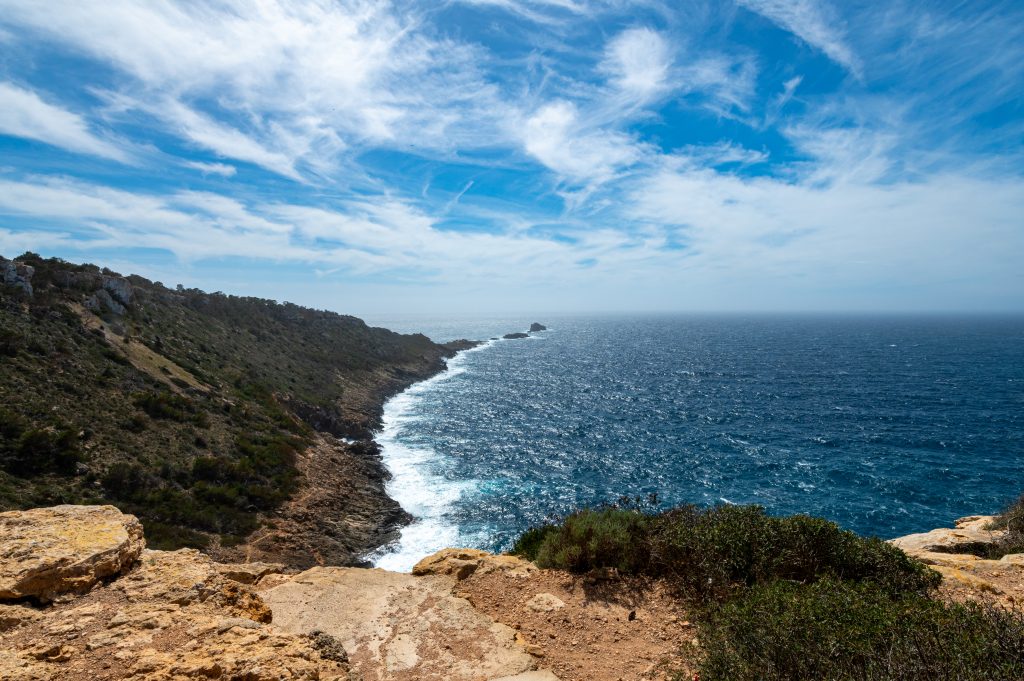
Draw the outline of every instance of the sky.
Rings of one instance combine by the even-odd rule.
[[[669,311],[1024,311],[1024,2],[869,2],[821,0],[635,0],[376,0],[150,0],[0,0],[0,253],[10,258],[27,250],[205,290],[265,297],[354,314],[478,315]]]

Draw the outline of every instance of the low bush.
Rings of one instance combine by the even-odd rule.
[[[154,419],[165,419],[180,422],[195,421],[199,418],[205,419],[205,415],[201,414],[192,400],[180,395],[174,394],[168,391],[160,392],[142,392],[133,396],[133,403]]]
[[[800,515],[782,518],[770,516],[759,506],[720,506],[706,509],[684,506],[658,514],[648,514],[632,509],[612,508],[585,510],[569,515],[561,523],[531,530],[523,535],[513,550],[547,567],[583,572],[596,568],[613,567],[628,573],[670,578],[684,593],[704,599],[724,598],[733,590],[779,579],[809,584],[824,577],[857,581],[871,580],[893,593],[910,592],[925,593],[939,584],[939,575],[878,538],[863,538],[826,520]]]
[[[790,681],[801,680],[856,681],[927,681],[952,678],[961,681],[1018,681],[1024,677],[1024,613],[978,604],[945,604],[914,593],[896,596],[880,585],[869,582],[855,583],[826,578],[807,586],[781,581],[758,585],[709,610],[701,620],[699,637],[702,649],[699,678],[703,681]]]
[[[626,573],[644,573],[650,570],[649,538],[655,518],[635,510],[615,508],[603,508],[583,511],[568,516],[560,525],[552,527],[545,532],[542,540],[537,543],[536,562],[543,567],[555,567],[575,572],[584,572],[598,568],[615,568]]]
[[[67,427],[53,428],[29,428],[13,419],[5,421],[0,427],[4,437],[4,442],[0,443],[0,468],[16,476],[28,476],[51,473],[62,475],[70,475],[74,473],[77,465],[81,460],[78,437],[75,431]]]

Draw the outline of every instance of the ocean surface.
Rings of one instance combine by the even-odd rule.
[[[582,506],[656,493],[662,506],[691,502],[704,505],[758,503],[774,514],[807,513],[823,516],[858,532],[886,538],[947,525],[962,515],[996,511],[1024,491],[1024,318],[980,318],[661,316],[538,319],[551,329],[523,340],[493,340],[450,361],[448,370],[390,400],[385,409],[384,429],[377,437],[392,474],[388,492],[418,519],[403,531],[400,542],[369,557],[378,566],[405,571],[425,555],[449,545],[506,550],[522,530]],[[440,323],[421,318],[367,320],[403,332],[421,331],[439,342],[459,338],[484,339],[526,329],[532,319],[457,320]]]

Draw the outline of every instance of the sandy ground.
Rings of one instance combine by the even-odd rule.
[[[605,681],[672,678],[673,673],[682,673],[684,678],[692,678],[692,672],[681,652],[694,648],[696,632],[678,601],[672,598],[663,583],[624,578],[598,581],[558,571],[537,571],[526,577],[496,571],[471,576],[459,583],[456,594],[469,600],[476,608],[516,630],[520,640],[544,668],[550,669],[564,681]]]

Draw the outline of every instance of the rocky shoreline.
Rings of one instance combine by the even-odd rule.
[[[257,561],[221,563],[195,550],[157,551],[146,549],[142,524],[111,506],[59,506],[0,513],[0,677],[8,681],[182,681],[214,679],[340,681],[609,681],[624,679],[692,678],[694,653],[701,647],[684,602],[673,597],[664,583],[613,574],[581,575],[542,569],[521,558],[465,549],[447,549],[421,560],[410,574],[360,568],[319,566],[296,574],[284,565]],[[1024,553],[989,561],[968,553],[999,539],[999,531],[989,529],[990,515],[958,520],[955,527],[895,539],[891,542],[938,570],[944,578],[940,593],[946,598],[1017,603],[1024,597]]]
[[[388,376],[360,397],[358,409],[349,408],[348,414],[359,414],[354,420],[339,420],[325,414],[321,422],[307,414],[302,417],[319,431],[314,443],[298,455],[296,465],[302,480],[301,486],[273,515],[273,526],[262,528],[235,547],[216,547],[209,552],[218,560],[233,561],[261,560],[281,563],[298,570],[320,565],[369,567],[362,557],[398,539],[402,527],[412,522],[413,517],[386,493],[386,483],[392,478],[373,435],[382,427],[384,403],[416,383],[426,380],[446,370],[447,364],[441,360],[425,371],[403,372],[400,377]],[[458,340],[441,345],[447,359],[480,344],[476,341]]]

